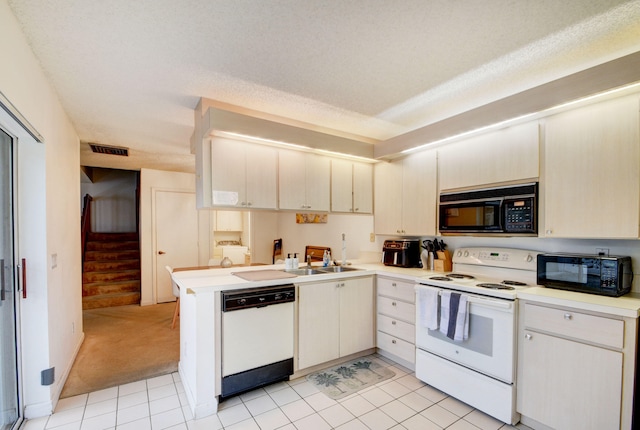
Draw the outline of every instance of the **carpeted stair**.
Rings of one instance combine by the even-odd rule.
[[[83,309],[91,309],[134,304],[140,304],[140,264],[139,241],[137,233],[89,233],[87,239],[83,267]]]

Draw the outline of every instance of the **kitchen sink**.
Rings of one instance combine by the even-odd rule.
[[[336,273],[361,270],[353,267],[343,266],[330,266],[328,267],[324,267],[316,269],[321,272],[330,273]]]
[[[283,270],[287,273],[296,274],[294,275],[302,276],[320,274],[327,273],[314,268],[301,268],[297,269]]]

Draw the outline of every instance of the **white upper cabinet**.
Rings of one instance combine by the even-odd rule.
[[[375,205],[374,228],[376,234],[385,235],[409,235],[413,236],[436,235],[436,204],[437,182],[436,151],[421,151],[397,161],[376,164],[374,170]]]
[[[638,238],[640,219],[640,121],[638,95],[632,95],[583,107],[547,118],[544,123],[545,135],[543,173],[544,219],[540,233],[548,237],[592,238]]]
[[[537,179],[539,175],[539,123],[535,121],[492,132],[441,147],[438,151],[439,184],[440,190],[446,190],[467,187],[474,187],[497,183]]]
[[[369,214],[373,212],[373,165],[366,163],[354,162],[342,159],[331,159],[331,211],[336,212],[360,213]]]
[[[212,200],[213,206],[234,207],[264,209],[275,209],[277,201],[277,150],[267,146],[228,139],[212,139],[211,144],[211,166]]]
[[[243,231],[243,213],[239,211],[233,211],[223,210],[221,211],[215,211],[215,231],[226,231],[239,232]]]
[[[330,207],[330,158],[304,152],[285,150],[279,150],[279,209],[329,211]]]

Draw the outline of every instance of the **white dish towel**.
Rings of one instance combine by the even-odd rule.
[[[469,303],[466,295],[449,291],[442,291],[440,305],[440,332],[451,339],[457,341],[463,341],[468,339],[469,333]]]
[[[439,290],[434,288],[424,287],[420,287],[418,290],[418,302],[420,306],[420,325],[427,328],[430,330],[437,330],[439,326]]]

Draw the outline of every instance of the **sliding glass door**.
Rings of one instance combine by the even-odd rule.
[[[0,128],[0,218],[2,222],[0,229],[0,390],[0,430],[9,430],[18,424],[20,417],[18,382],[17,338],[16,321],[17,302],[14,273],[14,255],[13,164],[14,139]]]

